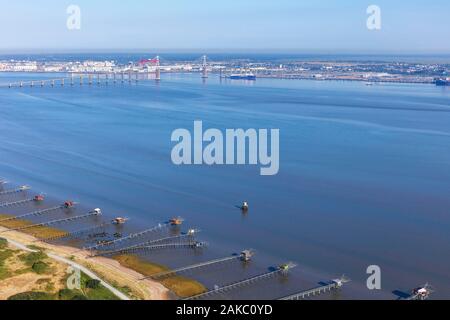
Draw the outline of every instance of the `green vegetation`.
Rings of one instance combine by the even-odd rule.
[[[8,241],[7,243],[6,239],[0,238],[0,280],[6,279],[10,276],[10,272],[9,271],[5,265],[6,260],[10,258],[13,254],[13,250],[7,249]]]
[[[116,296],[107,289],[101,285],[100,281],[91,278],[85,274],[81,273],[81,290],[73,289],[63,289],[59,291],[57,296],[59,300],[119,300]]]
[[[20,269],[18,269],[13,271],[13,276],[17,276],[28,273],[30,272],[30,268],[28,267]]]
[[[26,227],[30,228],[25,229],[20,231],[27,234],[28,234],[40,239],[44,239],[53,237],[57,237],[67,235],[68,232],[54,228],[43,226],[36,226],[32,227],[31,226],[35,224],[31,221],[19,219],[15,219],[11,220],[0,222],[0,226],[11,229]],[[14,216],[4,214],[0,214],[0,220],[10,218]]]
[[[76,290],[64,289],[63,289],[58,292],[58,296],[59,300],[87,300],[87,299],[83,294],[81,291]]]
[[[85,274],[81,272],[81,286],[80,290],[74,289],[61,289],[56,293],[52,293],[37,291],[33,291],[25,292],[9,297],[8,300],[119,300],[116,296],[100,284],[100,281],[92,279]],[[45,289],[51,292],[54,290],[54,286],[50,278],[39,279],[38,284],[47,284]],[[33,266],[40,263],[40,261],[34,264]]]
[[[114,287],[124,294],[130,297],[134,295],[134,294],[131,288],[127,286],[121,286],[115,285]]]
[[[32,270],[36,273],[40,275],[45,274],[50,272],[51,270],[50,266],[46,263],[42,261],[38,261],[32,264]]]
[[[8,297],[8,300],[117,300],[118,298],[110,291],[101,285],[100,281],[92,279],[85,274],[81,272],[81,288],[77,290],[64,289],[60,290],[58,289],[65,285],[69,275],[61,277],[60,275],[53,278],[50,276],[42,278],[38,278],[32,290],[16,294]],[[8,248],[8,242],[4,239],[0,237],[0,281],[11,277],[29,273],[34,273],[38,275],[48,274],[52,276],[56,269],[51,262],[47,255],[42,251],[43,249],[36,246],[30,246],[30,248],[39,251],[33,252],[25,252],[18,250],[12,250]],[[9,270],[6,266],[14,264],[17,270]],[[6,261],[9,259],[15,259],[12,261]]]
[[[48,282],[45,288],[46,292],[53,292],[55,290],[55,286],[52,282]]]
[[[4,250],[0,250],[0,265],[4,264],[6,260],[12,256],[14,251],[13,250],[5,249]]]
[[[93,289],[98,289],[100,287],[101,283],[99,280],[94,279],[90,279],[86,281],[86,288]]]
[[[0,250],[6,248],[8,244],[8,241],[6,239],[2,238],[0,238]]]
[[[120,255],[112,257],[122,265],[138,272],[146,276],[150,276],[162,272],[170,270],[165,266],[145,261],[135,255]]]
[[[4,249],[6,248],[8,243],[5,239],[1,238],[0,239],[0,280],[2,280],[8,277],[9,277],[10,273],[9,272],[5,266],[5,262],[8,258],[12,256],[12,251],[10,250]]]
[[[203,293],[207,291],[206,287],[197,281],[182,276],[174,275],[160,281],[164,286],[173,292],[179,297],[184,298]],[[168,271],[169,269],[164,266],[148,262],[141,259],[135,255],[119,255],[112,258],[116,260],[123,266],[136,271],[146,276],[150,276],[160,272]]]
[[[43,252],[42,251],[38,251],[36,252],[26,253],[19,256],[19,259],[25,263],[26,265],[31,267],[36,263],[43,260],[47,259],[47,255]]]
[[[81,290],[86,298],[90,300],[118,300],[118,298],[111,292],[100,284],[98,280],[91,279],[90,277],[83,273],[81,273]]]
[[[36,281],[37,286],[38,285],[44,285],[45,283],[45,291],[48,292],[54,292],[55,290],[55,285],[52,280],[52,278],[43,278]]]
[[[55,295],[44,292],[23,292],[25,293],[20,293],[12,296],[7,299],[9,300],[55,300]]]
[[[35,245],[28,245],[27,248],[28,248],[35,251],[44,251],[45,249],[45,248]]]

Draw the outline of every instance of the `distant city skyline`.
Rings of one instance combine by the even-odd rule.
[[[11,2],[0,0],[1,7],[0,14],[0,52],[19,52],[132,51],[154,50],[169,51],[242,52],[293,52],[316,53],[367,53],[378,54],[387,53],[450,54],[450,44],[447,40],[450,32],[450,21],[447,16],[450,11],[450,3],[445,0],[426,1],[422,0],[400,1],[379,0],[375,1],[308,1],[286,0],[271,1],[267,0],[250,0],[235,2],[197,0],[189,2],[181,0],[169,0],[156,2],[105,0],[90,1],[84,0],[62,1],[51,0]],[[366,11],[370,5],[377,5],[381,10],[381,30],[369,30],[365,24],[369,16]],[[67,24],[69,5],[77,5],[81,10],[81,29],[69,31]]]

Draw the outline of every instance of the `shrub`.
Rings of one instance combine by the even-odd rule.
[[[11,250],[5,249],[7,250],[4,250],[0,251],[0,265],[3,265],[5,261],[13,255],[13,251]]]
[[[99,280],[93,279],[89,279],[88,281],[87,279],[85,286],[87,287],[85,288],[94,289],[98,289],[100,286],[101,282]]]
[[[87,300],[87,299],[80,291],[76,290],[65,289],[61,289],[58,293],[59,300]]]
[[[35,262],[32,266],[32,270],[36,273],[39,274],[43,274],[49,271],[49,265],[41,261],[37,261],[39,262]]]
[[[23,254],[18,257],[26,264],[26,265],[31,266],[35,263],[39,261],[43,260],[47,258],[47,255],[41,251],[37,251],[39,252],[35,252]]]
[[[8,241],[6,239],[2,238],[0,238],[0,249],[2,249],[6,248],[7,244],[8,246]]]
[[[25,293],[20,293],[9,297],[8,300],[54,300],[54,296],[50,294],[43,292],[23,292]]]
[[[58,296],[60,300],[70,300],[79,293],[77,291],[68,289],[62,289],[58,292]]]
[[[11,274],[8,269],[5,265],[5,261],[13,255],[13,251],[8,249],[3,249],[5,250],[0,250],[0,280],[6,279],[7,278],[11,276]]]

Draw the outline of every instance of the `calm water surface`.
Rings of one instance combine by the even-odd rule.
[[[394,290],[407,291],[428,281],[435,286],[435,298],[450,298],[450,88],[439,88],[431,85],[385,84],[366,86],[362,83],[267,80],[261,79],[254,83],[222,81],[213,77],[204,82],[196,75],[165,75],[162,83],[146,82],[122,85],[44,88],[0,89],[0,175],[14,182],[30,184],[36,189],[60,199],[72,198],[92,207],[100,207],[111,216],[120,215],[131,217],[131,225],[137,229],[148,227],[177,215],[184,217],[187,225],[200,228],[202,238],[211,244],[202,254],[188,254],[183,251],[170,255],[156,252],[153,259],[176,267],[229,254],[249,247],[257,251],[254,264],[250,269],[232,265],[210,268],[208,277],[201,272],[193,276],[205,282],[209,287],[238,280],[231,276],[239,273],[241,278],[266,271],[269,267],[285,261],[295,261],[300,265],[289,279],[274,279],[246,289],[242,296],[272,298],[313,286],[318,282],[345,274],[354,281],[340,294],[348,298],[380,298],[395,299]],[[193,120],[202,120],[205,128],[280,128],[280,171],[277,176],[261,177],[257,166],[174,166],[170,160],[172,130],[179,128],[193,128]],[[366,267],[375,264],[382,268],[382,292],[369,292],[365,287]],[[2,74],[0,83],[7,83],[15,79],[50,77],[46,75]],[[234,207],[247,199],[252,207],[246,216]]]

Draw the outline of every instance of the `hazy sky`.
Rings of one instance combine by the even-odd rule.
[[[72,0],[0,0],[0,50],[17,51],[21,49],[53,50],[144,49],[220,49],[231,51],[235,49],[262,50],[284,50],[334,52],[357,52],[380,53],[384,52],[423,53],[450,53],[450,0],[375,0],[371,1],[359,0],[189,0]],[[381,31],[369,31],[366,26],[366,8],[374,3],[381,8],[382,25]],[[81,29],[69,31],[66,26],[67,17],[66,8],[73,3],[81,8]]]

